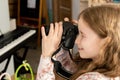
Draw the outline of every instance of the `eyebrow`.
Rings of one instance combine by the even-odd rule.
[[[80,30],[80,34],[84,35],[85,36],[87,35],[81,31]]]
[[[79,32],[82,34],[85,34],[80,30]]]

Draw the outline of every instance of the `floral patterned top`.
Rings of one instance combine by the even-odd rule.
[[[37,75],[36,80],[55,80],[55,76],[53,71],[54,67],[53,69],[54,65],[51,61],[51,58],[49,57],[45,57],[41,55],[40,63],[39,63]]]
[[[55,75],[53,71],[54,69],[54,64],[51,60],[51,57],[45,57],[42,55],[41,54],[40,62],[38,68],[36,79],[37,80],[56,80],[55,77]],[[101,74],[97,72],[89,72],[87,73],[86,73],[78,77],[76,80],[120,80],[120,77],[115,77],[117,78],[112,79]],[[59,55],[56,56],[56,60],[58,60],[59,58],[59,60],[66,69],[67,70],[73,72],[77,71],[76,70],[74,63],[71,61],[70,61],[70,57],[66,57],[68,56],[68,54],[64,54],[63,56],[64,51],[62,50]],[[68,62],[69,60],[70,62]]]

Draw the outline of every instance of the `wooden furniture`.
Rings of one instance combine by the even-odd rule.
[[[84,9],[88,8],[89,2],[88,4],[88,0],[80,0],[80,11],[81,13]]]
[[[67,17],[71,19],[72,17],[72,0],[53,0],[53,16],[54,22],[59,21],[63,20],[61,21],[63,21],[64,18]]]
[[[96,6],[101,5],[117,5],[119,8],[120,4],[120,3],[114,2],[111,0],[80,0],[80,12],[81,12],[88,7]]]
[[[48,22],[47,7],[46,8],[47,4],[46,6],[46,0],[34,0],[36,1],[35,5],[36,4],[35,8],[33,3],[32,1],[29,5],[28,3],[30,0],[29,1],[25,0],[18,0],[18,12],[17,17],[18,15],[17,19],[18,17],[17,21],[17,25],[20,26],[28,27],[36,29],[38,33],[37,34],[37,45],[40,46],[40,29],[42,22],[42,18],[45,18],[46,20],[46,22]]]
[[[9,8],[10,14],[10,18],[17,18],[17,1],[19,0],[8,0],[9,2]]]
[[[112,0],[106,1],[108,0],[104,1],[106,0],[95,0],[97,1],[92,0],[88,0],[88,5],[89,7],[102,5],[115,5],[119,7],[120,7],[120,3],[114,2]]]

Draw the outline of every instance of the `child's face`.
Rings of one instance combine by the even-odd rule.
[[[78,22],[79,30],[79,34],[76,40],[76,45],[77,43],[79,53],[81,58],[89,58],[93,59],[97,58],[98,55],[100,51],[103,46],[103,45],[105,42],[105,40],[101,38],[88,26],[86,22],[85,22],[81,19],[80,18]]]

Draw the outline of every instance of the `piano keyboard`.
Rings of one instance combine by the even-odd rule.
[[[5,53],[18,45],[28,38],[34,34],[35,34],[36,30],[29,30],[29,31],[19,37],[13,41],[2,48],[0,50],[0,56],[1,56]]]

